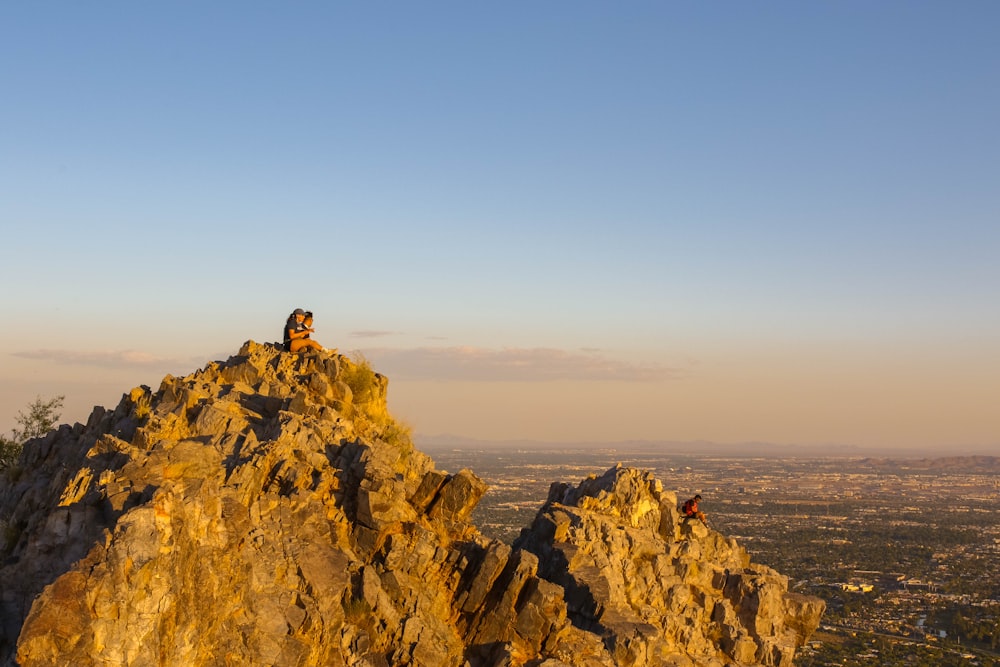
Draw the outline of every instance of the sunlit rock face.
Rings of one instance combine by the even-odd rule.
[[[86,425],[65,426],[28,444],[18,465],[0,476],[0,662],[23,665],[288,665],[471,665],[785,665],[818,624],[823,602],[788,593],[785,577],[751,562],[735,541],[678,518],[675,497],[643,471],[618,467],[577,484],[554,484],[548,501],[514,546],[484,538],[468,518],[487,487],[473,472],[439,472],[386,410],[387,381],[361,362],[322,352],[299,356],[248,340],[236,355],[181,378],[166,377],[156,392],[142,386],[128,393],[114,410],[95,409]]]
[[[530,529],[523,532],[513,546],[537,554],[540,575],[564,588],[568,614],[574,624],[600,636],[618,665],[792,664],[794,652],[818,626],[824,607],[823,601],[789,592],[787,578],[764,566],[751,564],[748,554],[732,539],[728,540],[696,520],[681,520],[675,493],[663,490],[661,483],[646,471],[617,467],[574,486],[555,483]]]

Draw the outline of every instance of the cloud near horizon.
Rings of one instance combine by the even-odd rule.
[[[492,349],[469,346],[395,348],[370,348],[361,350],[381,372],[395,379],[447,381],[509,382],[586,381],[652,382],[680,378],[689,374],[690,364],[683,367],[670,367],[659,364],[635,364],[608,358],[595,349],[589,348],[578,351],[569,351],[551,348],[514,348]],[[151,353],[133,350],[85,351],[58,349],[39,349],[13,352],[11,356],[63,365],[87,366],[103,368],[145,368],[157,370],[195,368],[202,366],[207,359],[185,359],[157,356]],[[228,354],[220,354],[211,358],[226,359]]]
[[[184,360],[173,358],[159,357],[147,352],[132,350],[86,351],[40,349],[34,350],[14,352],[10,355],[20,358],[53,362],[62,365],[79,365],[109,368],[118,368],[135,367],[154,368],[182,364]]]
[[[453,347],[398,349],[385,348],[364,350],[364,354],[378,366],[380,371],[394,378],[418,380],[487,381],[539,382],[556,380],[646,382],[680,378],[688,374],[686,369],[669,367],[657,364],[635,364],[607,358],[594,350],[575,352],[549,348],[506,348],[498,350],[464,346]]]
[[[400,333],[395,331],[371,330],[357,330],[350,332],[349,336],[356,338],[376,338],[394,335]]]

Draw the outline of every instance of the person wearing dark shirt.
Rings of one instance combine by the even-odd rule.
[[[284,329],[284,336],[283,341],[285,351],[296,352],[307,349],[314,349],[320,351],[324,351],[324,347],[316,341],[311,339],[310,334],[315,330],[306,324],[306,312],[300,308],[296,308],[287,319]]]

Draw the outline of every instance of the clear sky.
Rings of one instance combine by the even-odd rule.
[[[245,340],[277,341],[284,319],[295,306],[315,310],[318,341],[345,352],[359,350],[390,379],[390,409],[422,435],[588,441],[639,439],[935,448],[935,452],[1000,452],[1000,8],[995,0],[783,2],[265,2],[21,2],[0,4],[0,432],[37,396],[66,395],[62,422],[85,421],[94,405],[114,406],[127,391],[235,354]]]

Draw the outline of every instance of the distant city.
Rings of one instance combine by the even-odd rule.
[[[680,501],[698,492],[712,528],[739,541],[754,560],[790,577],[790,589],[825,598],[828,608],[820,629],[795,660],[798,666],[945,665],[1000,667],[1000,457],[883,458],[839,456],[718,455],[711,447],[675,449],[670,445],[593,447],[466,445],[452,440],[417,445],[450,473],[467,467],[491,485],[472,517],[483,534],[509,543],[531,522],[554,481],[574,484],[619,463],[652,471]]]

